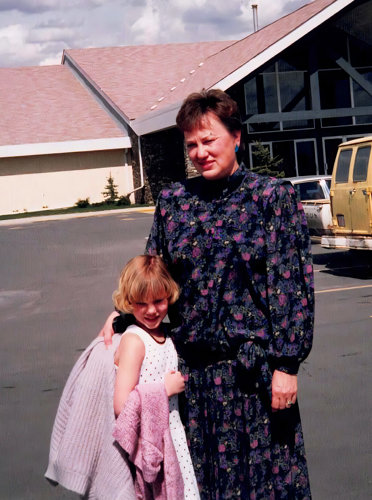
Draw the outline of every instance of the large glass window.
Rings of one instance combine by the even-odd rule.
[[[282,112],[301,111],[311,109],[311,103],[309,77],[307,71],[299,71],[293,70],[293,65],[296,61],[291,59],[290,61],[281,60],[276,64],[271,66],[245,83],[245,91],[246,109],[247,115],[261,114]],[[282,129],[286,130],[308,128],[315,126],[313,120],[288,120],[281,122],[249,123],[249,132],[258,132],[278,130]],[[283,68],[283,72],[278,70]]]
[[[351,155],[352,157],[352,149],[346,149],[341,151],[338,159],[336,175],[336,183],[347,183],[349,174]]]
[[[369,44],[361,40],[359,40],[355,37],[349,37],[349,46],[350,58],[351,64],[355,67],[360,67],[365,65],[367,61],[370,61],[371,53],[371,48]]]
[[[353,87],[354,103],[355,107],[372,106],[372,96],[356,82],[353,80]],[[360,116],[355,116],[355,124],[361,124],[372,123],[372,116],[368,115],[364,115]],[[372,68],[364,68],[358,70],[363,77],[370,83],[372,83]]]
[[[246,110],[248,115],[260,113],[278,112],[278,99],[276,82],[275,77],[275,73],[263,73],[249,80],[245,85]],[[264,132],[278,130],[280,129],[280,122],[266,122],[264,123],[257,123],[249,124],[248,131],[251,132]]]
[[[325,138],[324,141],[324,148],[323,148],[325,156],[325,174],[332,174],[334,164],[339,144],[343,142],[343,137],[334,137],[332,138]]]
[[[264,143],[260,143],[269,151],[271,157],[283,160],[278,167],[278,171],[283,170],[286,177],[293,177],[307,175],[314,175],[318,174],[318,166],[316,148],[314,139],[308,139],[310,140],[290,141],[276,141]],[[256,149],[255,143],[251,143],[249,146],[250,156],[250,165],[254,167],[258,165],[254,153]]]
[[[321,109],[327,109],[350,108],[351,106],[350,79],[347,73],[341,69],[339,70],[327,70],[319,72],[319,81],[320,93]],[[327,118],[322,120],[322,124],[324,127],[331,126],[339,126],[352,124],[352,118],[342,116],[340,117]]]
[[[284,171],[287,177],[292,177],[297,176],[295,156],[294,149],[294,145],[293,141],[278,141],[272,143],[272,151],[273,157],[277,157],[282,159],[284,161],[280,164],[279,169]]]
[[[245,96],[246,109],[247,115],[258,114],[258,100],[257,81],[256,76],[247,81],[244,86]]]
[[[260,107],[264,113],[277,112],[279,111],[278,96],[277,81],[275,73],[265,73],[261,75],[262,82],[263,96]]]
[[[296,159],[297,167],[299,175],[314,175],[318,174],[317,157],[315,147],[315,140],[306,140],[304,141],[295,141],[296,153]]]
[[[303,71],[291,71],[279,73],[280,97],[280,107],[283,112],[298,111],[303,111],[311,108],[310,101],[310,88],[308,74]],[[308,128],[313,128],[314,124],[313,120],[289,120],[281,122],[283,130],[290,130]]]
[[[368,166],[371,148],[370,145],[366,147],[362,147],[358,148],[355,160],[353,172],[353,182],[361,182],[366,181],[368,172]]]
[[[309,84],[306,77],[306,73],[302,71],[292,71],[288,72],[279,73],[280,96],[281,104],[281,110],[285,112],[287,111],[300,110],[300,111],[309,109]]]

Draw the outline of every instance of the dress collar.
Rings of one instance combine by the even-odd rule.
[[[206,201],[218,200],[227,196],[235,190],[241,183],[246,173],[246,168],[243,162],[241,163],[237,170],[232,174],[225,178],[213,181],[207,180],[201,176],[196,178],[191,179],[189,185],[191,193]]]

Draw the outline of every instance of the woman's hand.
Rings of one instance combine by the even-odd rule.
[[[297,375],[292,375],[276,370],[275,370],[273,374],[272,383],[272,403],[271,405],[273,410],[281,410],[286,408],[290,408],[296,401],[297,395]]]
[[[112,325],[115,317],[119,316],[119,314],[117,311],[113,311],[108,317],[103,327],[99,333],[98,336],[100,336],[104,337],[104,342],[106,346],[108,346],[112,344],[112,337],[114,333]]]
[[[185,381],[183,376],[180,371],[171,371],[166,373],[164,377],[164,381],[166,390],[168,397],[170,397],[176,394],[183,392],[185,389]]]

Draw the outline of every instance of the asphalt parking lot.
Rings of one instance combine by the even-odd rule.
[[[52,488],[43,477],[47,462],[50,434],[57,405],[67,375],[80,353],[98,332],[105,318],[112,308],[111,297],[121,267],[131,257],[143,251],[152,219],[151,213],[135,211],[66,219],[0,224],[0,310],[1,340],[0,363],[1,382],[0,415],[1,435],[0,500],[74,499],[78,496],[59,488]],[[313,350],[300,371],[300,403],[314,500],[364,500],[372,497],[372,448],[371,429],[372,399],[369,384],[372,374],[370,355],[372,348],[372,258],[366,254],[324,250],[315,241],[313,245],[316,292],[316,324]]]

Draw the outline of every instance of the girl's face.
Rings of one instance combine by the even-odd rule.
[[[201,125],[192,130],[184,132],[185,141],[189,156],[196,170],[207,180],[215,180],[224,178],[229,176],[237,170],[239,166],[237,162],[235,151],[235,146],[239,146],[241,136],[240,131],[231,133],[214,113],[209,112],[204,115]]]
[[[154,298],[150,296],[143,300],[143,302],[138,302],[131,304],[133,309],[132,313],[136,319],[138,324],[147,331],[156,333],[160,326],[168,311],[168,297],[162,297]]]

